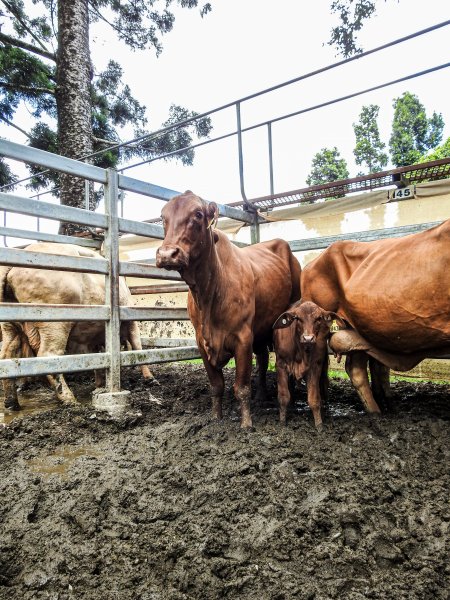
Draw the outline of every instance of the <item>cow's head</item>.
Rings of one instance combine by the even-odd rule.
[[[345,322],[334,312],[324,310],[316,304],[307,300],[306,302],[299,302],[292,306],[289,311],[282,313],[274,323],[273,329],[283,329],[291,326],[296,328],[295,333],[298,340],[302,345],[311,346],[320,342],[324,343],[330,332],[331,325],[335,319],[341,327],[345,328]]]
[[[212,229],[218,217],[218,209],[215,203],[207,203],[189,190],[183,194],[172,198],[164,207],[161,213],[164,229],[165,237],[162,245],[157,249],[156,262],[157,267],[181,271],[188,268],[192,262],[196,260],[217,241],[217,236]]]

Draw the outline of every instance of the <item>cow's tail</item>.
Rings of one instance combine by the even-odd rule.
[[[13,266],[0,266],[0,302],[5,302],[6,292],[7,280],[7,276],[12,267]]]

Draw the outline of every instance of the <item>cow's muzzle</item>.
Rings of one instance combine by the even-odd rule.
[[[312,334],[302,334],[301,339],[301,343],[311,345],[316,343],[316,336]]]
[[[187,257],[180,247],[169,245],[164,245],[157,249],[156,258],[156,267],[163,268],[170,270],[179,270],[187,267],[188,263]]]

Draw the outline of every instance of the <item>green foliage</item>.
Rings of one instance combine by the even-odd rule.
[[[420,102],[417,96],[406,91],[402,96],[394,100],[394,116],[392,126],[392,132],[389,142],[392,161],[396,167],[400,167],[418,163],[425,152],[431,149],[440,143],[444,126],[442,115],[434,112],[431,118],[426,117],[425,107]]]
[[[348,178],[349,177],[349,173],[345,159],[341,158],[338,150],[335,146],[333,149],[324,148],[314,156],[310,173],[306,180],[307,185],[317,185]]]
[[[58,149],[57,136],[56,132],[49,127],[46,123],[39,122],[31,129],[29,142],[30,146],[50,152],[57,153]],[[38,190],[43,187],[54,186],[58,187],[58,177],[56,173],[48,170],[43,171],[41,167],[36,165],[26,164],[33,177],[27,186],[33,190]]]
[[[135,0],[131,2],[125,2],[118,0],[90,0],[91,17],[93,21],[104,18],[101,12],[101,8],[107,8],[113,13],[113,18],[110,24],[115,31],[118,37],[134,50],[142,50],[149,47],[154,48],[158,56],[161,52],[162,48],[160,36],[171,31],[175,21],[175,15],[168,10],[175,0],[166,0],[162,2],[143,0]],[[198,6],[198,0],[177,0],[177,4],[184,8],[192,9]],[[211,5],[205,2],[200,11],[201,16],[206,15],[211,9]],[[161,5],[161,9],[157,10],[157,5]]]
[[[426,162],[431,161],[438,160],[450,157],[450,136],[442,145],[435,148],[430,152],[426,154],[421,157],[420,162]]]
[[[56,106],[54,96],[55,87],[54,70],[41,60],[19,48],[6,45],[2,48],[0,44],[0,117],[4,116],[10,120],[21,101],[26,101],[31,108],[33,116],[40,117],[43,113],[47,113],[52,117],[56,117]]]
[[[8,164],[0,156],[0,186],[4,186],[9,185],[14,183],[17,179],[12,172]]]
[[[373,16],[376,10],[376,4],[375,0],[333,0],[331,4],[331,11],[339,16],[340,24],[332,29],[330,41],[329,40],[328,45],[336,46],[340,54],[347,58],[352,55],[361,53],[362,49],[357,44],[357,34],[362,28],[365,20]]]
[[[57,133],[57,109],[55,97],[58,88],[57,49],[58,45],[57,16],[58,1],[54,0],[5,0],[0,11],[0,27],[4,37],[0,39],[0,119],[12,125],[18,107],[24,104],[38,121],[28,134],[30,145],[53,152],[58,152]],[[118,37],[134,50],[150,48],[158,54],[162,51],[161,36],[174,28],[175,16],[169,9],[176,4],[185,9],[199,8],[202,17],[211,10],[210,4],[192,0],[134,0],[130,2],[115,0],[89,0],[90,23],[101,19],[110,25]],[[146,108],[134,98],[128,85],[123,83],[123,71],[118,63],[111,60],[104,72],[93,75],[90,96],[92,111],[92,130],[94,151],[104,150],[121,142],[120,133],[124,127],[133,128],[134,138],[145,134],[147,125]],[[212,127],[209,118],[196,123],[138,146],[128,147],[120,151],[113,148],[94,158],[94,163],[103,167],[116,167],[119,161],[135,156],[147,159],[185,147],[193,142],[193,137],[207,137]],[[191,117],[197,114],[181,107],[171,106],[164,126]],[[54,174],[37,175],[40,170],[29,167],[34,177],[31,183],[33,190],[57,182]],[[174,156],[185,164],[192,164],[195,152],[191,150]],[[29,18],[27,10],[32,2],[42,9],[39,18]],[[12,174],[2,163],[2,181],[11,181]],[[58,0],[61,6],[72,0]]]
[[[362,106],[358,124],[353,123],[353,127],[356,139],[356,145],[354,151],[355,161],[357,165],[366,165],[369,173],[380,171],[388,164],[388,155],[382,151],[386,146],[380,139],[377,120],[379,112],[379,106],[374,105]]]

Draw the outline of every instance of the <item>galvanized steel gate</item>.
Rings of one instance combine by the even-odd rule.
[[[80,271],[105,274],[105,306],[67,305],[39,305],[4,303],[0,305],[0,321],[104,321],[106,328],[105,353],[5,360],[0,362],[0,378],[13,378],[34,375],[101,369],[107,369],[106,388],[108,393],[115,394],[121,390],[120,366],[160,363],[199,357],[197,346],[150,349],[139,351],[120,351],[120,321],[169,320],[188,319],[186,309],[172,308],[119,307],[118,288],[118,276],[148,277],[153,279],[180,280],[179,274],[167,271],[145,263],[119,261],[119,233],[130,233],[155,239],[164,239],[163,228],[159,225],[128,220],[118,216],[119,191],[124,190],[163,200],[171,199],[177,192],[121,175],[115,170],[105,169],[0,139],[0,155],[83,178],[104,185],[105,214],[30,199],[7,193],[0,193],[0,210],[101,228],[104,232],[103,254],[104,260],[35,253],[13,248],[0,248],[0,264],[70,271]],[[75,244],[99,248],[100,242],[76,237],[0,227],[0,235],[36,240]],[[220,215],[253,225],[256,217],[239,209],[218,205]]]

